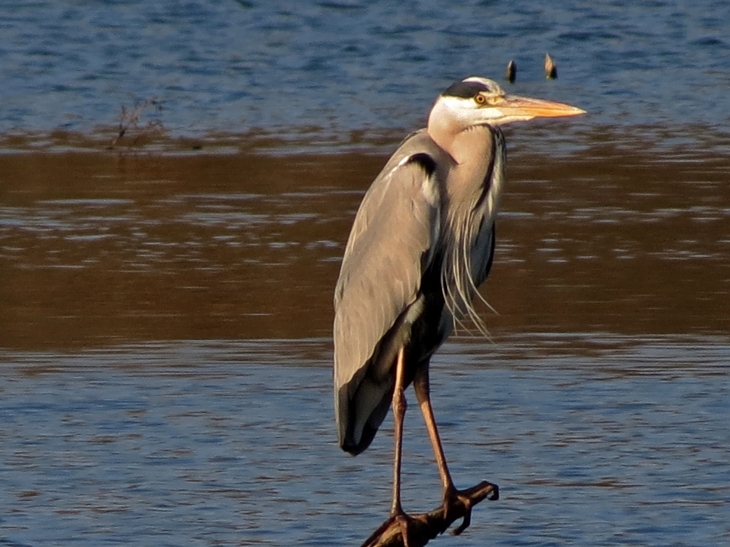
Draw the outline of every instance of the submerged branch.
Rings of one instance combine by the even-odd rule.
[[[461,533],[469,524],[471,508],[485,499],[495,500],[499,497],[497,485],[485,481],[475,486],[460,492],[460,497],[462,496],[468,500],[467,505],[457,498],[448,517],[443,505],[427,513],[416,515],[408,515],[407,519],[408,537],[408,547],[423,547],[432,539],[446,531],[452,523],[461,518],[466,517],[466,521],[454,530],[455,534]],[[404,547],[403,534],[403,528],[400,521],[392,517],[387,520],[364,542],[361,547]]]

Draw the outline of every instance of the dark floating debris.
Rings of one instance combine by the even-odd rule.
[[[557,79],[557,67],[554,61],[550,55],[546,52],[544,65],[545,75],[547,79]]]
[[[510,60],[507,66],[506,73],[505,78],[506,76],[506,80],[510,83],[514,83],[514,82],[516,78],[516,66],[513,60]]]

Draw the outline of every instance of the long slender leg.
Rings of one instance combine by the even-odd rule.
[[[393,495],[390,518],[389,520],[394,521],[399,524],[404,546],[409,547],[409,516],[403,511],[401,503],[401,467],[403,424],[407,405],[404,392],[405,388],[405,351],[402,347],[398,353],[396,365],[396,376],[393,397],[392,401],[395,425],[394,429],[395,445],[393,480]]]
[[[413,380],[414,388],[425,422],[437,464],[443,489],[443,504],[446,514],[448,515],[454,502],[458,499],[464,504],[466,511],[462,524],[453,532],[457,535],[469,526],[471,517],[471,503],[468,497],[462,495],[455,487],[448,468],[433,411],[430,399],[430,386],[428,364],[418,369]]]
[[[393,479],[393,491],[391,511],[391,516],[404,515],[401,504],[401,467],[402,447],[403,425],[404,418],[407,407],[404,391],[405,387],[405,361],[404,350],[402,347],[397,354],[395,385],[392,400],[392,406],[394,418],[394,429],[395,445]]]
[[[414,378],[413,385],[431,442],[444,491],[448,489],[454,489],[453,483],[446,460],[430,400],[430,386],[428,366],[426,365],[418,369]]]

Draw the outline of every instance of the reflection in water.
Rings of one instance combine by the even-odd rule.
[[[44,152],[0,155],[0,269],[3,312],[0,322],[0,346],[21,348],[80,347],[141,340],[303,338],[330,336],[332,292],[346,235],[360,198],[385,159],[371,151],[329,155],[293,154],[276,155],[242,151],[223,154],[213,151],[162,151]],[[538,123],[536,133],[515,132],[508,165],[509,182],[499,222],[495,266],[483,292],[500,315],[483,310],[493,336],[512,332],[727,333],[730,310],[730,193],[727,156],[673,148],[644,150],[642,141],[620,148],[603,133],[585,136],[578,149],[553,158],[533,154],[530,139],[546,137]]]

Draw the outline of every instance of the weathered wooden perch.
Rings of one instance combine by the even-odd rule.
[[[467,517],[461,525],[454,530],[454,534],[459,534],[470,524],[469,517],[470,509],[485,499],[497,500],[499,496],[498,486],[485,481],[475,486],[459,492],[460,494],[469,500],[468,507],[460,500],[456,500],[451,513],[447,517],[443,505],[427,513],[408,516],[409,547],[423,547],[432,539],[446,531],[452,523],[461,518]],[[364,542],[361,547],[405,547],[400,523],[391,517],[387,520]]]

